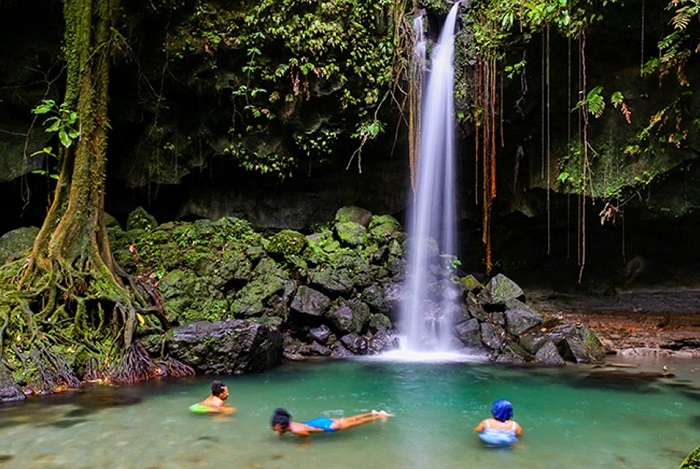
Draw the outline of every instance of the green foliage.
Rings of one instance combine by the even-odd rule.
[[[611,103],[617,108],[618,107],[624,102],[624,98],[623,94],[619,91],[614,91],[610,99]]]
[[[700,0],[675,0],[667,4],[667,10],[672,11],[673,15],[671,22],[673,30],[659,41],[658,46],[660,54],[658,58],[649,59],[642,70],[646,74],[658,72],[660,80],[675,70],[678,83],[683,86],[691,85],[685,73],[685,66],[692,55],[700,50],[700,43],[697,38],[697,30],[691,32],[691,28],[700,14]]]
[[[80,134],[76,127],[78,126],[78,115],[76,111],[69,108],[67,104],[63,103],[59,106],[52,100],[45,99],[36,107],[31,111],[35,114],[40,115],[48,115],[44,121],[45,131],[48,133],[56,133],[61,144],[66,148],[70,147],[73,142]]]
[[[204,66],[218,74],[215,85],[223,103],[230,102],[232,118],[228,133],[230,142],[224,152],[248,170],[287,178],[303,161],[316,162],[325,160],[350,139],[355,139],[360,147],[368,139],[376,138],[381,127],[372,117],[392,85],[396,27],[391,20],[398,9],[403,14],[403,0],[268,0],[225,3],[195,0],[181,3],[166,2],[168,8],[183,13],[184,20],[172,33],[167,50],[176,60],[189,61],[195,59],[204,62]],[[366,128],[359,122],[371,122]]]
[[[596,86],[587,93],[586,98],[582,100],[577,104],[576,109],[580,108],[584,108],[587,112],[596,117],[600,117],[605,109],[605,101],[602,95],[603,88],[600,86]]]
[[[306,237],[302,234],[293,230],[283,230],[269,238],[265,245],[265,250],[272,256],[288,257],[301,254],[304,249],[307,245]]]
[[[585,164],[583,150],[578,144],[571,145],[564,156],[559,159],[559,173],[557,179],[560,192],[585,193],[591,197],[605,201],[624,200],[646,188],[679,163],[678,158],[657,141],[643,146],[638,143],[637,136],[632,129],[622,133],[611,126],[609,134],[600,140],[606,143],[600,145],[595,151],[589,150]]]
[[[600,22],[603,18],[602,10],[607,6],[620,2],[618,0],[537,0],[526,2],[519,0],[489,0],[482,2],[472,2],[465,15],[473,30],[477,54],[483,56],[494,54],[499,57],[505,57],[504,52],[520,41],[528,42],[532,36],[548,28],[555,30],[568,37],[577,37],[591,25]],[[520,65],[511,65],[508,73],[512,73],[523,66],[522,62]]]
[[[251,149],[241,143],[230,145],[223,149],[223,153],[236,159],[242,168],[252,172],[256,172],[260,174],[273,174],[282,179],[291,175],[293,170],[297,165],[297,161],[294,156],[286,153],[281,153],[274,151],[263,143]],[[234,138],[240,142],[245,138],[245,134],[236,134]]]
[[[700,468],[700,446],[693,450],[682,463],[679,467],[679,469],[696,469]]]
[[[72,145],[73,141],[79,137],[80,133],[77,129],[78,123],[78,116],[76,111],[71,110],[65,102],[58,106],[55,101],[49,99],[45,99],[31,111],[33,114],[46,116],[43,124],[46,132],[50,134],[56,134],[63,148],[68,148]],[[45,164],[45,169],[39,169],[32,171],[32,173],[58,180],[59,176],[58,170],[59,168],[60,152],[57,154],[52,147],[45,147],[40,150],[35,152],[30,156],[36,156],[40,155],[46,157]]]
[[[687,125],[688,118],[684,99],[682,94],[666,106],[652,115],[647,126],[640,131],[638,135],[639,142],[645,142],[649,143],[652,139],[659,143],[669,143],[679,148],[685,140],[689,132]],[[695,125],[694,121],[691,121],[690,125]]]

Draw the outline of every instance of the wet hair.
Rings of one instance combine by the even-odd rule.
[[[213,396],[219,396],[223,392],[226,385],[222,382],[218,380],[214,380],[216,381],[213,381],[211,387],[211,391]]]
[[[504,422],[511,419],[513,415],[513,408],[512,404],[508,401],[504,399],[500,399],[493,402],[491,410],[492,414],[495,419],[499,421]]]
[[[277,425],[281,425],[283,429],[289,427],[291,418],[291,414],[287,410],[283,408],[276,408],[273,413],[271,421],[271,426],[273,427]]]

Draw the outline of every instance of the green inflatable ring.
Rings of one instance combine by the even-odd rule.
[[[191,412],[196,413],[203,414],[211,412],[211,409],[208,407],[198,403],[190,406],[189,409]]]

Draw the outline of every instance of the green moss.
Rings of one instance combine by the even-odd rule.
[[[700,445],[690,454],[688,456],[679,467],[679,469],[700,469]]]
[[[127,230],[141,229],[147,231],[151,231],[158,226],[157,220],[144,209],[142,207],[138,207],[128,215],[127,224]]]
[[[302,234],[293,230],[283,230],[269,238],[265,245],[265,249],[271,256],[275,257],[288,258],[302,254],[308,243],[306,237]]]

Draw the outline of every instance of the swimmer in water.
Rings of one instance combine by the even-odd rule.
[[[212,381],[211,390],[211,395],[201,402],[190,408],[193,411],[200,413],[232,414],[236,411],[235,407],[229,405],[225,402],[229,396],[229,391],[227,386],[219,380]],[[192,407],[197,407],[197,409],[192,409]]]
[[[483,420],[478,426],[474,428],[483,442],[492,446],[508,446],[516,442],[523,433],[521,426],[516,422],[512,420],[513,412],[513,406],[508,400],[500,399],[493,402],[491,411],[493,418]]]
[[[307,437],[312,433],[327,432],[334,432],[354,427],[366,423],[378,420],[384,420],[393,416],[384,410],[379,411],[373,410],[371,412],[340,418],[317,417],[313,419],[303,422],[295,422],[291,420],[291,415],[286,409],[278,408],[274,412],[271,421],[272,430],[278,432],[280,436],[288,432],[298,436]]]

